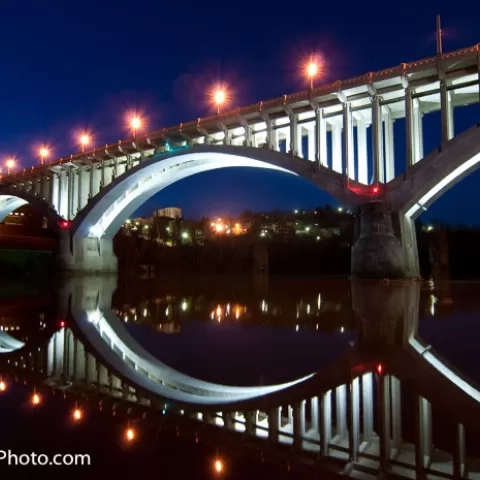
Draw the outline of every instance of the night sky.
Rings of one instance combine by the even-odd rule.
[[[304,1],[299,3],[265,2],[161,2],[157,0],[111,1],[18,0],[3,3],[0,21],[0,49],[2,61],[0,80],[0,160],[14,153],[23,167],[35,164],[35,148],[43,142],[53,145],[55,158],[76,152],[75,136],[85,128],[94,130],[96,144],[109,143],[128,136],[124,113],[135,108],[147,116],[150,130],[200,117],[212,112],[204,93],[218,80],[234,86],[233,106],[248,104],[305,88],[305,81],[299,73],[299,62],[313,52],[322,53],[327,62],[324,83],[435,55],[435,15],[440,12],[444,29],[444,51],[479,43],[478,26],[480,4],[471,0],[461,0],[438,12],[438,3],[430,0],[391,2],[384,5],[350,1],[344,8],[337,2]],[[148,214],[155,207],[177,205],[183,207],[185,216],[237,213],[245,208],[256,210],[308,208],[333,200],[305,181],[275,172],[226,169],[189,178],[167,189],[145,205],[141,212]],[[478,199],[476,188],[480,175],[472,175],[444,196],[421,218],[428,220],[437,218],[450,223],[480,223],[480,212],[473,207]],[[480,107],[476,104],[456,116],[456,133],[480,121]],[[425,153],[436,147],[440,136],[439,117],[425,122],[426,143]]]

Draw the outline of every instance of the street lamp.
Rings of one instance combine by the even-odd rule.
[[[136,116],[135,116],[131,118],[130,123],[130,127],[132,130],[132,134],[133,138],[135,138],[137,130],[139,130],[142,126],[142,121],[140,117]]]
[[[228,93],[225,87],[217,85],[214,89],[211,95],[213,101],[217,108],[217,115],[220,115],[221,109],[221,107],[228,103],[229,98],[228,97]]]
[[[16,161],[13,157],[11,157],[6,160],[7,173],[8,175],[10,174],[12,169],[15,167]]]
[[[319,76],[322,72],[322,68],[323,66],[321,60],[317,58],[311,57],[304,67],[304,72],[309,81],[309,85],[311,90],[313,89],[314,85],[314,79]]]
[[[50,152],[48,148],[44,146],[45,147],[41,147],[39,151],[40,161],[43,166],[45,159],[49,156]]]
[[[90,144],[90,137],[87,133],[83,133],[80,137],[80,139],[81,150],[83,154],[85,151],[85,147]]]

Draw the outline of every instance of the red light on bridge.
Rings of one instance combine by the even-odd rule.
[[[60,227],[64,229],[65,229],[69,228],[70,224],[70,222],[66,220],[62,220],[60,223]]]
[[[64,328],[66,324],[65,321],[64,322],[63,320],[59,322],[59,326],[60,328]]]
[[[374,194],[375,193],[378,193],[379,189],[379,188],[378,186],[374,186],[372,190]]]
[[[383,372],[383,366],[382,364],[378,364],[376,368],[378,374],[381,375]]]

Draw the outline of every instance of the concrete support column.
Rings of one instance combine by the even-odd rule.
[[[315,127],[308,127],[307,129],[308,149],[308,157],[307,155],[308,160],[312,161],[313,163],[316,159],[316,146],[315,131]]]
[[[252,146],[252,141],[253,137],[251,129],[249,125],[247,124],[246,124],[243,126],[244,130],[244,146],[248,147]]]
[[[379,399],[378,405],[379,423],[380,451],[380,463],[382,472],[387,472],[390,462],[391,444],[390,417],[391,416],[390,407],[390,375],[382,375],[379,379],[379,387],[378,391]]]
[[[384,183],[385,181],[384,171],[383,150],[382,120],[381,105],[381,97],[377,96],[372,98],[372,138],[373,168],[374,172],[373,183]]]
[[[310,430],[318,434],[319,432],[319,398],[316,396],[310,399],[310,409],[311,415],[310,426],[311,424]]]
[[[293,443],[295,447],[300,448],[302,447],[303,438],[305,434],[305,401],[303,400],[293,405]]]
[[[401,386],[400,381],[398,378],[391,376],[390,380],[391,394],[391,429],[392,447],[398,451],[402,443],[402,427],[401,396]]]
[[[292,112],[289,116],[290,124],[290,142],[287,146],[289,149],[289,153],[295,156],[299,156],[300,149],[299,146],[299,141],[298,120],[298,116]]]
[[[315,159],[318,164],[327,167],[328,163],[327,158],[327,126],[326,121],[323,116],[323,111],[320,107],[315,110]]]
[[[50,194],[49,199],[49,203],[57,212],[58,214],[59,210],[58,197],[59,184],[59,180],[58,176],[54,173],[52,171],[51,176],[51,182],[49,194]]]
[[[75,216],[83,207],[83,184],[82,186],[83,178],[83,167],[79,167],[77,171],[77,202]]]
[[[94,195],[94,186],[95,168],[95,164],[92,162],[91,166],[90,164],[89,179],[89,184],[88,199],[91,199]]]
[[[337,121],[331,125],[332,137],[332,170],[339,173],[344,173],[342,170],[342,130],[341,123]]]
[[[416,98],[414,101],[414,123],[413,121],[414,129],[414,139],[413,137],[415,155],[414,159],[414,163],[416,163],[422,159],[424,155],[423,129],[423,113],[421,109],[419,101]]]
[[[277,130],[272,127],[274,127],[273,122],[273,121],[269,116],[265,117],[266,129],[267,133],[266,134],[267,145],[269,150],[278,151],[279,151],[278,137]]]
[[[347,429],[347,389],[346,385],[340,385],[335,389],[336,411],[336,435],[340,441],[346,437]]]
[[[320,416],[319,420],[320,442],[320,447],[321,455],[326,456],[329,454],[329,445],[331,441],[332,437],[332,391],[330,390],[320,397]]]
[[[367,141],[367,125],[365,119],[362,118],[357,121],[357,147],[358,169],[358,181],[365,185],[369,185],[368,172],[368,164]]]
[[[408,276],[405,254],[400,242],[394,233],[392,222],[392,213],[384,202],[370,202],[363,204],[358,207],[355,221],[358,236],[352,248],[351,271],[353,276],[359,278],[404,278]]]
[[[415,155],[414,132],[414,102],[412,88],[408,86],[405,90],[405,110],[406,140],[406,155],[407,169],[412,166],[415,162]]]
[[[349,453],[350,461],[356,462],[359,450],[360,432],[360,381],[358,376],[352,380],[348,391],[349,395],[349,409],[348,422],[349,426],[348,430],[349,436]]]
[[[441,104],[441,114],[442,136],[442,143],[448,142],[454,135],[454,122],[453,107],[451,95],[447,88],[447,84],[445,79],[443,79],[440,84]]]
[[[465,438],[465,427],[461,424],[457,424],[455,434],[455,444],[453,456],[453,470],[454,478],[466,478],[466,461]]]
[[[118,261],[113,249],[113,243],[111,238],[105,237],[87,237],[71,236],[70,230],[62,230],[60,233],[60,245],[58,257],[58,269],[68,272],[83,273],[114,273],[118,271]]]
[[[232,139],[231,132],[227,129],[222,133],[224,133],[223,142],[224,145],[231,145],[232,143]]]
[[[385,182],[387,183],[395,178],[394,151],[394,134],[393,125],[394,121],[390,110],[389,108],[387,112],[384,116],[384,128],[385,150]]]
[[[356,179],[355,164],[354,158],[353,141],[353,121],[351,107],[349,103],[344,103],[343,108],[343,171],[348,173],[348,177],[354,180]]]
[[[280,407],[272,408],[268,413],[268,438],[270,442],[274,443],[278,443],[279,439],[279,435],[281,422],[281,411]]]
[[[424,398],[418,395],[416,399],[415,412],[415,459],[417,475],[422,476],[426,467],[428,466],[431,460],[432,448],[432,429],[431,404]]]
[[[370,444],[373,438],[373,415],[374,411],[373,394],[373,375],[370,371],[362,376],[362,402],[363,424],[362,431],[363,429],[363,440],[366,444]]]

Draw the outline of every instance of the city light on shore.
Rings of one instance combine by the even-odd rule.
[[[46,158],[48,158],[50,154],[50,151],[48,147],[44,146],[42,146],[39,150],[39,155],[41,164],[44,164]]]
[[[10,174],[13,169],[16,165],[16,159],[12,157],[10,157],[6,159],[7,174]]]

